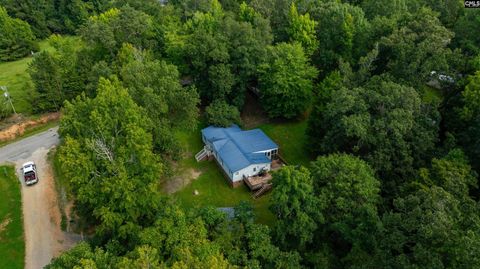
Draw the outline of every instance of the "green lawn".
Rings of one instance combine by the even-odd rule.
[[[187,153],[185,157],[177,163],[173,175],[187,178],[191,177],[190,171],[200,172],[200,176],[189,184],[184,188],[172,195],[186,208],[197,208],[208,205],[219,207],[229,207],[237,205],[242,200],[251,202],[254,207],[258,223],[269,224],[273,224],[275,218],[268,208],[270,203],[271,194],[265,195],[259,199],[255,200],[251,197],[251,193],[246,186],[235,188],[231,188],[220,169],[214,161],[210,161],[196,162],[193,155],[199,151],[203,146],[201,139],[200,129],[205,126],[200,125],[196,131],[177,133],[177,139],[184,145],[184,149]],[[301,122],[273,123],[258,126],[266,133],[280,146],[282,155],[289,164],[297,164],[308,165],[310,160],[304,149],[305,138],[306,120]],[[200,195],[193,194],[196,189]]]
[[[246,186],[242,186],[237,188],[231,188],[222,174],[219,168],[214,161],[206,161],[199,164],[196,168],[203,173],[199,177],[186,187],[173,195],[180,201],[180,203],[185,207],[194,209],[209,205],[217,207],[233,207],[239,204],[240,201],[247,201],[253,204],[258,223],[268,224],[272,224],[274,220],[274,216],[268,209],[270,197],[272,195],[268,194],[256,200],[253,199],[250,192]],[[199,195],[194,195],[194,190],[198,191]]]
[[[29,75],[27,72],[28,64],[32,61],[32,57],[28,57],[12,62],[0,63],[0,85],[4,85],[7,86],[12,98],[13,103],[17,112],[20,113],[31,114],[32,112],[30,104],[30,97],[33,92],[33,86]],[[40,50],[52,51],[53,49],[46,40],[39,42]],[[3,100],[0,105],[4,107]]]
[[[301,165],[308,166],[311,160],[310,156],[307,154],[306,143],[307,138],[305,134],[307,126],[307,119],[302,121],[291,121],[283,123],[270,123],[257,126],[261,129],[275,142],[279,145],[281,155],[289,165]]]
[[[10,166],[0,166],[0,191],[2,194],[0,197],[0,258],[0,268],[10,269],[19,268],[19,269],[24,268],[24,256],[25,248],[23,234],[23,224],[21,206],[21,202],[20,183],[16,177],[14,168]]]

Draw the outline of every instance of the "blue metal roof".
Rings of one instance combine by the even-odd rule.
[[[224,165],[232,172],[235,172],[252,164],[267,163],[272,161],[266,157],[264,153],[257,153],[260,151],[264,151],[279,148],[262,130],[258,129],[243,131],[236,125],[232,125],[231,127],[225,128],[211,126],[202,130],[202,134],[206,140],[212,144],[214,152],[215,150],[219,157],[219,161],[223,161]]]

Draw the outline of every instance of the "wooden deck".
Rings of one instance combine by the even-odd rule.
[[[253,191],[260,189],[263,185],[268,183],[271,181],[272,177],[270,173],[267,173],[263,176],[256,176],[245,178],[244,179],[245,182],[248,187]]]
[[[278,170],[279,169],[285,165],[285,162],[281,159],[275,159],[277,160],[273,160],[271,164],[271,170],[274,171]]]
[[[264,194],[272,189],[272,182],[271,184],[272,177],[271,172],[272,171],[275,171],[279,169],[285,165],[283,159],[279,158],[277,159],[272,161],[271,165],[271,169],[272,170],[266,173],[262,176],[258,176],[244,177],[243,181],[245,182],[245,183],[253,193],[253,198],[257,198]]]

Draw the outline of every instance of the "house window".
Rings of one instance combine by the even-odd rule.
[[[254,167],[253,169],[254,173],[256,171],[256,167]]]
[[[235,175],[238,175],[239,173],[240,172],[236,172]]]

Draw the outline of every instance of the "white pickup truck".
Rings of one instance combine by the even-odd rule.
[[[36,166],[33,162],[29,161],[31,162],[27,162],[22,165],[22,168],[24,180],[26,185],[30,185],[34,184],[38,182],[38,175],[36,170]]]

